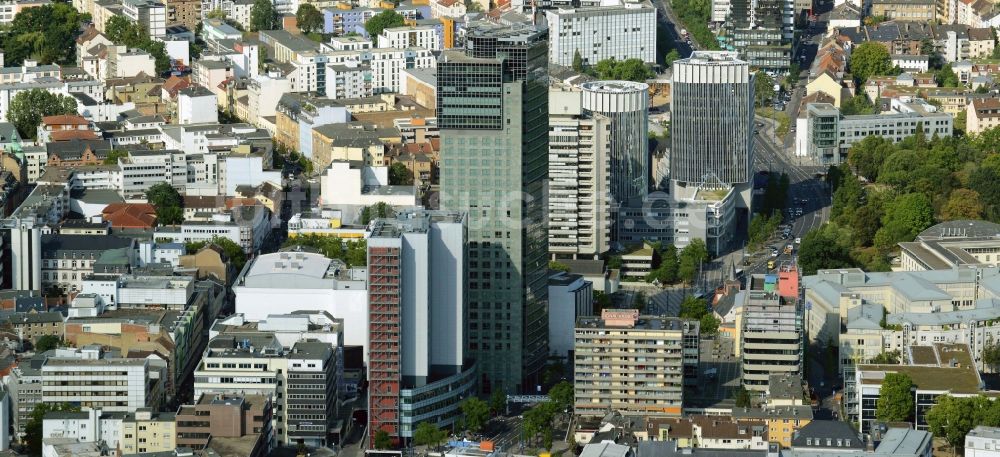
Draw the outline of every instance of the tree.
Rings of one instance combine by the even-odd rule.
[[[572,63],[572,67],[574,71],[580,72],[584,71],[584,67],[582,57],[579,51],[575,49]]]
[[[393,216],[394,212],[391,206],[384,202],[377,202],[376,204],[363,208],[361,212],[361,223],[367,225],[371,220],[381,218],[388,218]]]
[[[823,226],[809,232],[803,237],[799,247],[798,261],[804,275],[813,275],[820,269],[853,267],[854,262],[850,254],[850,247],[846,244],[849,240],[849,234],[832,223],[828,223]]]
[[[296,15],[297,26],[305,33],[310,33],[316,30],[321,30],[323,26],[323,16],[316,7],[311,4],[303,3],[298,8]]]
[[[506,403],[506,396],[499,388],[495,388],[491,394],[489,403],[490,409],[494,415],[498,415],[505,411]]]
[[[397,27],[405,25],[405,18],[400,14],[393,10],[386,10],[374,16],[366,22],[364,26],[376,47],[378,46],[378,38],[384,29],[388,28]]]
[[[774,81],[772,77],[762,71],[758,71],[755,75],[754,79],[755,103],[757,107],[762,107],[767,106],[768,102],[773,99],[775,95],[774,86]]]
[[[701,335],[708,336],[713,336],[717,334],[720,322],[714,315],[710,313],[705,313],[700,319],[700,325],[699,329]]]
[[[567,381],[561,381],[549,390],[548,395],[551,401],[555,403],[557,410],[562,411],[567,410],[573,406],[575,396],[573,384]]]
[[[886,207],[882,222],[882,226],[875,235],[875,245],[880,251],[885,252],[891,249],[898,243],[904,241],[911,241],[922,231],[934,223],[933,210],[931,203],[927,196],[921,193],[909,193],[898,196]]]
[[[206,19],[216,19],[225,20],[226,16],[225,12],[218,8],[216,8],[206,14]]]
[[[21,65],[25,59],[35,59],[41,64],[72,64],[75,60],[75,40],[80,31],[81,20],[89,19],[89,15],[81,14],[68,2],[53,2],[45,5],[23,9],[15,15],[0,43],[4,49],[6,66]]]
[[[156,71],[161,73],[170,69],[171,61],[162,42],[151,39],[146,29],[121,15],[109,18],[105,28],[105,34],[116,44],[132,48],[138,48],[150,54],[155,60]]]
[[[681,57],[677,49],[671,49],[666,55],[664,59],[665,65],[667,67],[671,67],[673,62],[680,59]]]
[[[891,59],[888,50],[880,44],[872,41],[868,41],[856,46],[851,53],[850,64],[850,70],[855,79],[862,85],[872,76],[883,75],[888,74],[892,69]]]
[[[941,219],[946,220],[959,220],[966,219],[977,220],[982,219],[984,211],[984,206],[981,202],[979,193],[970,189],[955,189],[951,194],[941,211]]]
[[[641,59],[636,58],[632,58],[621,61],[611,58],[599,61],[592,69],[598,78],[608,80],[622,80],[642,82],[656,75]]]
[[[46,403],[40,402],[35,405],[29,421],[25,424],[25,435],[24,439],[29,450],[29,454],[35,456],[42,454],[43,428],[43,423],[45,415],[50,412],[62,411],[71,412],[79,412],[80,408],[67,403]]]
[[[401,162],[393,162],[388,171],[390,185],[413,185],[413,174],[407,167],[405,163]]]
[[[570,267],[564,263],[553,260],[548,262],[548,268],[549,270],[566,272],[570,272]]]
[[[18,92],[11,101],[7,116],[9,121],[14,124],[22,138],[36,138],[37,130],[43,117],[56,115],[77,114],[77,103],[75,98],[52,93],[44,89],[34,88],[29,90]]]
[[[845,115],[868,115],[875,114],[876,108],[864,93],[860,93],[841,102],[841,113]]]
[[[900,362],[901,355],[899,351],[890,351],[888,352],[883,352],[879,354],[875,357],[871,359],[870,364],[899,364]]]
[[[1000,371],[1000,344],[994,342],[990,342],[983,348],[983,363],[987,366],[994,372]]]
[[[37,338],[35,342],[34,347],[36,353],[40,353],[57,348],[61,345],[62,341],[58,336],[52,335],[44,335]]]
[[[477,433],[481,431],[489,419],[489,415],[490,409],[486,402],[475,397],[470,397],[464,401],[461,405],[462,412],[465,418],[466,425],[472,432]]]
[[[701,268],[701,265],[709,260],[709,255],[704,240],[695,237],[681,252],[679,258],[678,275],[685,283],[692,284],[696,280]]]
[[[176,189],[169,184],[165,183],[159,183],[150,187],[146,193],[146,198],[148,202],[156,208],[157,218],[158,225],[173,225],[183,222],[183,202],[182,198]]]
[[[228,262],[237,272],[241,271],[247,260],[245,250],[240,245],[228,238],[218,236],[214,236],[210,241],[198,241],[185,244],[185,249],[188,254],[193,254],[210,244],[218,247],[225,256]]]
[[[741,385],[735,390],[734,395],[735,403],[736,407],[743,408],[747,408],[752,406],[752,398],[750,392]]]
[[[124,158],[128,156],[128,151],[122,150],[111,150],[103,162],[106,165],[117,165],[120,158]]]
[[[702,298],[698,298],[692,295],[687,295],[682,301],[680,307],[679,318],[699,319],[703,316],[708,313],[708,309],[706,300]]]
[[[277,26],[277,15],[271,0],[255,0],[251,8],[250,26],[251,31],[274,30]]]
[[[415,445],[420,446],[432,446],[437,447],[447,438],[448,432],[439,428],[428,421],[423,422],[419,423],[413,434],[413,440]]]
[[[876,407],[876,416],[879,421],[890,422],[896,422],[909,421],[914,413],[914,404],[913,383],[909,375],[901,373],[887,373],[882,382]]]
[[[942,87],[948,87],[952,88],[960,86],[960,82],[957,76],[953,70],[950,64],[944,64],[941,68],[935,72],[935,81]]]
[[[948,395],[941,395],[936,400],[936,404],[928,410],[925,416],[929,429],[935,437],[942,437],[954,448],[960,447],[964,442],[966,436],[976,425],[997,426],[989,422],[996,421],[987,417],[996,417],[997,403],[981,396],[970,398],[959,398]]]
[[[869,136],[851,146],[848,155],[848,163],[856,170],[859,175],[864,177],[870,182],[875,182],[886,160],[895,150],[894,146],[891,141],[879,136]]]
[[[789,66],[789,72],[785,80],[785,85],[791,90],[795,88],[799,80],[801,69],[798,63],[794,62]]]
[[[392,441],[390,436],[387,431],[379,429],[375,434],[373,440],[373,447],[378,450],[385,450],[390,449],[392,445]]]

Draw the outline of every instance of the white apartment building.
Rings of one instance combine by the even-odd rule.
[[[41,77],[28,82],[0,83],[0,122],[8,121],[7,114],[11,101],[20,92],[35,89],[41,89],[53,94],[68,95],[75,93],[81,93],[95,99],[104,99],[104,86],[102,81],[90,80],[75,80],[63,81],[50,77]]]
[[[333,100],[370,97],[376,94],[370,81],[371,71],[370,65],[354,62],[348,62],[340,65],[335,64],[327,66],[327,97]]]
[[[152,0],[122,0],[122,13],[132,21],[142,26],[152,38],[163,38],[166,34],[166,26],[167,10],[165,4]]]
[[[192,277],[186,276],[152,276],[124,275],[117,281],[117,294],[118,300],[116,304],[118,309],[144,309],[148,307],[182,311],[186,309],[194,292],[195,283]]]
[[[370,80],[372,93],[377,94],[389,92],[400,92],[402,81],[401,70],[413,68],[424,69],[431,69],[436,67],[436,59],[430,49],[412,47],[404,49],[392,49],[386,48],[368,49],[361,51],[336,51],[327,53],[327,66],[348,64],[353,63],[359,66],[367,66],[369,71],[364,77]],[[325,84],[326,92],[321,92],[332,98],[336,96],[336,82],[329,80],[331,73],[328,69],[324,75],[328,79]]]
[[[218,106],[216,94],[206,88],[199,86],[192,86],[179,91],[177,98],[178,124],[218,123]]]
[[[226,238],[240,245],[246,253],[252,253],[261,247],[265,239],[270,235],[271,227],[270,211],[260,205],[251,207],[247,206],[234,207],[230,212],[212,214],[210,220],[185,221],[179,226],[163,226],[157,227],[154,233],[155,238],[175,242],[186,243],[204,241],[210,241],[216,237]]]
[[[978,425],[966,435],[964,456],[969,457],[1000,457],[1000,428]]]
[[[614,6],[571,8],[561,8],[546,11],[549,31],[549,62],[567,67],[572,65],[575,54],[579,52],[585,65],[594,65],[602,60],[613,58],[619,61],[636,57],[648,63],[655,63],[657,58],[656,39],[656,9],[647,3],[625,3]]]
[[[136,195],[143,194],[152,186],[159,183],[168,183],[182,192],[188,181],[188,172],[185,152],[178,150],[150,150],[148,151],[130,151],[128,156],[119,158],[118,163],[120,170],[120,179],[115,187],[124,195]]]
[[[42,387],[42,401],[48,403],[67,403],[77,404],[84,408],[96,408],[110,412],[133,412],[137,409],[147,407],[158,408],[163,400],[167,372],[166,361],[146,358],[132,359],[128,358],[102,359],[100,346],[88,346],[80,349],[57,349],[55,356],[48,358],[41,369]]]
[[[551,88],[549,94],[549,188],[548,223],[549,251],[552,256],[558,258],[593,258],[609,250],[611,246],[610,189],[610,175],[611,121],[608,117],[586,111],[583,107],[580,91]]]
[[[106,77],[116,77],[121,78],[134,77],[142,73],[149,75],[156,75],[155,60],[152,55],[140,49],[128,49],[124,46],[115,46],[108,52],[107,65],[107,72]]]
[[[105,442],[110,448],[118,448],[121,438],[121,430],[124,415],[118,414],[103,414],[100,409],[90,409],[85,411],[74,412],[64,411],[51,412],[46,415],[43,421],[43,439],[56,438],[70,438],[82,443]]]
[[[418,202],[413,186],[390,186],[388,178],[388,167],[373,167],[357,164],[344,160],[338,160],[331,163],[320,178],[321,199],[325,205],[356,205],[369,206],[381,202],[397,207],[417,206]]]
[[[406,49],[414,47],[421,48],[425,48],[434,51],[442,51],[443,45],[435,27],[431,26],[421,26],[407,26],[388,28],[384,29],[378,39],[378,43],[381,48]]]

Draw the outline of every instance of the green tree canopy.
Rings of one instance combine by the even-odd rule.
[[[573,384],[567,381],[561,381],[555,385],[549,390],[548,395],[551,401],[555,403],[557,409],[560,411],[569,410],[573,405],[575,396]]]
[[[389,450],[392,446],[392,441],[391,437],[387,431],[380,429],[375,434],[373,438],[373,447],[378,450]]]
[[[867,115],[876,114],[876,110],[874,105],[863,92],[842,101],[841,106],[841,113],[845,115]]]
[[[44,335],[37,338],[34,345],[35,352],[40,353],[55,349],[59,347],[62,341],[60,337],[53,335]]]
[[[682,281],[692,285],[697,278],[702,264],[709,260],[709,254],[704,241],[700,238],[694,238],[682,250],[679,257],[678,270],[678,274]]]
[[[374,45],[378,47],[378,38],[384,29],[389,28],[397,27],[405,25],[405,17],[393,10],[387,10],[375,15],[365,23],[364,27],[373,41]]]
[[[123,16],[117,15],[108,19],[105,29],[105,33],[110,40],[116,44],[132,48],[140,49],[150,54],[155,60],[156,71],[161,73],[169,70],[171,62],[165,46],[162,42],[151,39],[146,29]]]
[[[762,71],[757,71],[754,77],[755,102],[756,106],[761,107],[767,106],[768,102],[775,97],[774,84],[774,79],[769,75]]]
[[[77,103],[75,98],[49,92],[43,89],[34,88],[29,90],[18,92],[11,100],[7,115],[8,119],[17,129],[22,138],[36,138],[37,130],[43,117],[47,116],[77,113]]]
[[[155,207],[183,207],[183,199],[177,190],[169,184],[165,183],[157,183],[149,188],[146,193],[146,198],[149,203]]]
[[[1000,345],[996,342],[991,342],[983,348],[983,363],[994,372],[1000,371]]]
[[[598,78],[606,80],[622,80],[642,82],[656,75],[641,59],[635,58],[618,61],[613,58],[600,61],[592,67]]]
[[[714,315],[710,313],[705,313],[699,320],[700,327],[699,328],[700,334],[704,336],[712,336],[717,334],[720,322]]]
[[[388,171],[390,185],[413,185],[413,174],[404,162],[393,162]]]
[[[876,416],[880,421],[893,422],[909,421],[914,413],[914,394],[912,390],[914,386],[912,380],[907,374],[899,373],[887,373],[884,378],[879,392],[879,396],[876,407]]]
[[[981,201],[979,193],[970,189],[955,189],[951,194],[941,211],[941,218],[944,220],[960,220],[965,219],[978,220],[982,218],[984,213],[984,206]]]
[[[89,19],[89,15],[81,14],[68,2],[54,2],[46,5],[22,9],[17,13],[0,42],[4,51],[6,65],[21,65],[25,59],[34,59],[43,64],[75,64],[75,40],[80,30],[81,21]]]
[[[799,247],[798,261],[804,275],[813,275],[819,269],[852,267],[855,263],[851,256],[849,242],[849,234],[835,225],[830,223],[811,231],[803,237]]]
[[[953,397],[949,395],[941,395],[936,400],[936,404],[927,411],[925,418],[931,433],[936,437],[944,438],[954,448],[962,448],[966,435],[976,426],[981,425],[989,427],[995,427],[1000,426],[1000,403],[983,396],[969,397]]]
[[[307,3],[303,3],[298,8],[296,15],[297,26],[305,33],[310,33],[317,30],[322,30],[323,26],[323,16],[317,8],[311,4]]]
[[[891,141],[879,136],[869,136],[851,146],[848,156],[848,163],[856,169],[858,174],[871,182],[875,182],[886,160],[895,150]]]
[[[889,74],[892,70],[891,58],[887,49],[882,45],[873,41],[868,41],[854,47],[851,53],[850,64],[850,69],[851,73],[860,84],[864,84],[870,77]]]
[[[574,71],[580,72],[584,71],[584,66],[582,57],[579,51],[575,49],[572,63],[572,67]]]
[[[219,247],[230,263],[237,272],[241,271],[247,260],[245,251],[242,246],[228,238],[215,236],[209,241],[202,241],[187,243],[185,247],[187,253],[191,254],[195,253],[207,245],[211,244]]]
[[[465,423],[469,430],[475,433],[479,433],[485,426],[489,420],[490,408],[486,402],[476,397],[470,397],[464,401],[461,405],[462,412],[465,418]]]
[[[325,256],[332,259],[338,259],[343,261],[350,267],[363,266],[367,264],[367,255],[366,240],[347,240],[337,237],[310,234],[296,236],[285,241],[283,247],[306,246],[314,248],[320,251]]]
[[[953,70],[950,64],[944,64],[940,69],[935,72],[935,81],[942,87],[956,88],[960,86],[960,82],[957,76]]]
[[[875,244],[880,250],[887,251],[902,241],[911,241],[922,231],[934,223],[933,208],[930,201],[926,195],[919,193],[911,193],[898,196],[886,209],[882,222],[882,228],[876,233]]]
[[[420,446],[432,446],[437,447],[447,438],[448,432],[434,425],[430,421],[425,421],[419,423],[413,434],[413,440],[415,445]]]
[[[251,8],[250,26],[252,31],[272,30],[277,27],[277,14],[271,0],[255,0]]]

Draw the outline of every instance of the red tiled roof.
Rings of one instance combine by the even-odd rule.
[[[145,203],[114,203],[107,206],[102,212],[103,221],[110,222],[113,228],[151,228],[155,226],[156,218],[156,213],[155,209],[152,205]]]
[[[42,123],[49,126],[60,125],[89,125],[88,121],[83,117],[78,115],[56,115],[52,116],[46,116],[42,117]]]
[[[90,130],[60,130],[56,131],[50,132],[49,137],[50,141],[56,142],[74,140],[74,139],[87,140],[94,140],[99,139],[96,133]]]

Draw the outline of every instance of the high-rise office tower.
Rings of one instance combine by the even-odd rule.
[[[794,31],[795,0],[732,0],[723,36],[726,49],[738,51],[743,58],[752,66],[757,68],[777,70],[787,70],[790,66],[792,58],[792,46]]]
[[[439,59],[437,81],[437,116],[441,140],[441,208],[469,213],[468,309],[469,349],[479,364],[482,391],[498,389],[507,392],[533,390],[547,357],[547,261],[547,241],[543,202],[548,162],[547,33],[529,25],[510,27],[481,22],[468,26],[465,51],[445,51]]]
[[[754,146],[754,77],[747,62],[739,59],[736,52],[695,51],[689,58],[674,62],[671,92],[671,153],[670,162],[671,200],[685,206],[686,223],[674,223],[674,244],[681,248],[696,237],[704,239],[711,252],[718,253],[732,242],[738,223],[738,208],[749,214],[752,187]]]
[[[466,229],[464,214],[454,212],[417,210],[401,213],[394,219],[379,219],[373,225],[368,244],[368,262],[370,309],[369,402],[370,438],[383,429],[395,438],[412,438],[417,423],[429,420],[437,427],[450,427],[462,414],[455,399],[473,395],[476,382],[475,365],[466,357],[465,300]]]
[[[752,178],[754,127],[754,75],[750,73],[748,63],[737,58],[736,53],[695,51],[690,58],[676,61],[673,67],[673,76],[671,112],[671,179],[678,182],[707,186],[731,186],[750,182]]]
[[[596,81],[582,84],[583,106],[586,111],[608,117],[611,121],[610,176],[611,176],[610,189],[613,200],[618,204],[637,197],[644,197],[648,193],[650,170],[649,161],[648,128],[649,88],[648,84],[628,81]]]

